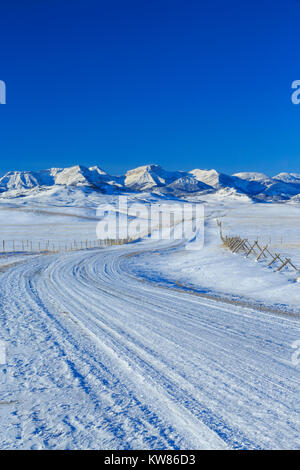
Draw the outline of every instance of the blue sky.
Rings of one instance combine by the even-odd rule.
[[[286,171],[300,172],[300,107],[291,103],[291,82],[300,78],[299,55],[300,2],[296,0],[244,0],[197,0],[152,0],[147,2],[126,0],[50,0],[13,1],[1,2],[0,53],[0,78],[7,84],[7,105],[0,105],[0,172],[21,169],[35,169],[76,164],[91,165],[97,164],[113,173],[121,173],[126,169],[147,163],[157,163],[168,169],[216,168],[229,173],[240,171],[263,171],[270,174]]]

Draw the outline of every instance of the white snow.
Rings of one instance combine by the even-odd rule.
[[[294,173],[289,173],[283,172],[273,177],[273,179],[285,182],[286,183],[293,183],[300,184],[300,174]]]
[[[190,171],[190,172],[197,180],[215,188],[218,188],[220,184],[220,178],[222,174],[213,169],[211,170],[205,170],[195,169]]]
[[[272,183],[272,178],[263,173],[257,172],[240,172],[233,175],[232,175],[244,180],[252,181],[256,181],[261,182],[266,184],[271,183]]]
[[[168,206],[173,209],[178,223],[184,202],[205,203],[206,223],[203,250],[188,251],[190,240],[144,240],[124,246],[48,255],[7,253],[0,255],[0,338],[7,346],[7,364],[0,366],[0,448],[5,449],[262,449],[300,449],[299,395],[300,389],[300,367],[292,363],[293,343],[300,338],[300,298],[296,272],[289,270],[277,274],[263,263],[227,251],[221,246],[216,219],[222,220],[224,234],[237,235],[269,244],[271,250],[290,257],[300,268],[300,205],[295,198],[286,203],[254,204],[253,198],[236,187],[224,186],[215,191],[190,192],[180,199],[158,191],[186,176],[164,175],[161,169],[152,168],[141,171],[142,175],[155,173],[155,192],[126,192],[129,202],[157,209]],[[16,188],[2,193],[0,208],[1,239],[36,240],[95,239],[98,221],[97,206],[106,207],[111,220],[117,212],[124,227],[127,220],[125,212],[119,212],[117,187],[109,194],[94,189],[90,175],[123,184],[96,168],[89,168],[89,184],[82,184],[85,172],[80,166],[71,171],[51,170],[53,178],[63,177],[63,183],[23,190],[24,178],[11,184]],[[132,210],[129,223],[140,227],[141,237],[146,230],[144,213]],[[183,184],[195,184],[184,178]]]
[[[118,194],[121,190],[129,192],[134,191],[142,192],[150,190],[158,194],[168,194],[177,197],[181,197],[192,192],[203,194],[210,192],[231,191],[246,195],[254,200],[267,201],[282,201],[289,200],[300,194],[300,176],[295,173],[282,173],[272,178],[261,173],[251,172],[240,172],[230,176],[213,169],[209,170],[196,169],[189,171],[167,171],[160,166],[155,164],[143,166],[127,171],[125,175],[117,176],[112,176],[97,166],[87,167],[77,165],[67,168],[51,168],[47,170],[33,171],[19,171],[9,172],[0,178],[0,199],[4,198],[34,195],[59,186],[89,188],[105,194]]]
[[[204,293],[211,293],[217,296],[233,299],[246,300],[259,305],[277,306],[277,308],[299,310],[300,306],[300,297],[299,284],[295,283],[300,273],[292,269],[276,273],[276,266],[268,267],[265,261],[255,262],[255,256],[246,257],[240,254],[234,254],[222,247],[215,218],[207,220],[205,231],[205,245],[203,249],[196,252],[191,252],[185,247],[167,250],[151,260],[146,254],[137,258],[132,268],[136,275],[163,284],[167,282],[174,284],[178,283]],[[254,206],[249,208],[246,215],[236,209],[228,212],[222,219],[225,233],[236,235],[246,238],[253,242],[257,239],[262,247],[268,244],[273,253],[281,253],[283,258],[290,257],[295,265],[300,268],[300,245],[298,234],[300,229],[299,210],[290,210],[289,217],[285,213],[280,216],[280,207],[276,208],[276,212],[268,211],[268,207],[260,208]],[[264,220],[259,219],[264,213]],[[281,230],[284,223],[286,230]]]

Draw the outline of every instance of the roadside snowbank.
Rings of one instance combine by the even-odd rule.
[[[222,247],[218,233],[215,220],[210,220],[207,224],[205,236],[206,240],[204,248],[198,251],[190,251],[186,248],[173,248],[166,251],[158,251],[149,257],[149,253],[142,254],[135,258],[130,259],[128,268],[137,275],[161,283],[170,283],[176,285],[184,285],[205,293],[212,293],[230,298],[247,299],[257,302],[282,308],[287,307],[300,308],[300,285],[296,281],[298,275],[295,271],[275,272],[273,268],[268,268],[266,262],[255,262],[254,258],[246,258],[241,254],[234,254]]]

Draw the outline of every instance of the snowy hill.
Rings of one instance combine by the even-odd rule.
[[[178,197],[184,197],[185,195],[215,193],[219,198],[232,197],[243,195],[257,201],[284,201],[291,200],[296,201],[300,191],[300,174],[294,173],[281,173],[271,178],[263,173],[249,172],[241,172],[230,175],[220,172],[214,169],[208,170],[196,169],[189,171],[168,171],[157,165],[151,164],[128,170],[124,176],[112,176],[97,166],[88,167],[77,165],[67,168],[53,168],[37,171],[11,171],[0,178],[0,189],[1,197],[18,197],[24,195],[33,195],[54,188],[88,188],[94,191],[106,194],[119,193],[123,191],[127,193],[151,192],[155,193],[168,194]]]

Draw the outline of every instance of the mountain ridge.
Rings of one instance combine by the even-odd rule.
[[[10,171],[0,177],[0,193],[1,197],[30,193],[31,190],[40,191],[53,187],[87,187],[105,193],[124,192],[158,192],[181,196],[193,194],[216,193],[223,195],[235,193],[246,195],[257,201],[270,200],[290,200],[300,195],[300,174],[283,172],[272,177],[256,172],[241,172],[230,175],[220,172],[214,169],[207,170],[198,168],[188,171],[177,170],[169,171],[156,164],[148,164],[127,171],[123,176],[113,176],[96,165],[89,167],[79,165],[63,168],[52,168],[35,171]]]

